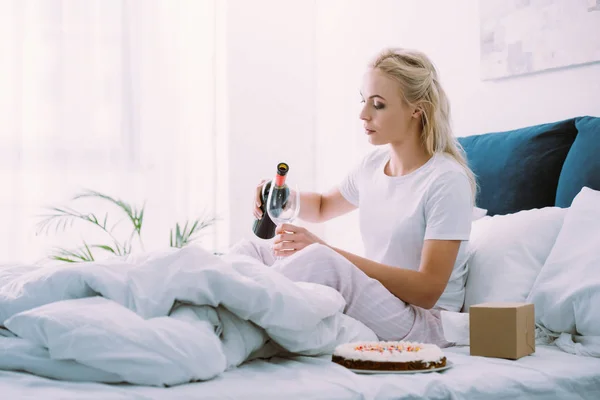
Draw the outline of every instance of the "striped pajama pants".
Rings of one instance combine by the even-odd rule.
[[[369,277],[357,267],[340,254],[326,246],[315,244],[311,245],[291,256],[276,260],[269,245],[243,240],[231,248],[230,253],[243,254],[254,258],[275,269],[293,281],[317,283],[334,288],[342,295],[346,302],[344,313],[351,317],[360,321],[372,330],[380,340],[405,340],[432,343],[442,347],[452,346],[444,337],[439,309],[425,309],[405,303],[390,292],[378,281]]]

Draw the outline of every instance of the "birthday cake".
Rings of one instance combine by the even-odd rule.
[[[332,356],[332,361],[350,369],[361,370],[400,371],[409,371],[426,370],[440,368],[446,366],[446,358],[440,348],[433,344],[427,344],[414,342],[398,341],[381,341],[379,342],[360,342],[348,343],[337,346]]]

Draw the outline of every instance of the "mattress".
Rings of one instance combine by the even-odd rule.
[[[469,356],[469,347],[457,347],[444,350],[453,367],[442,372],[415,374],[358,375],[331,362],[329,357],[297,357],[289,359],[279,358],[252,361],[209,381],[164,388],[124,385],[66,382],[48,379],[25,373],[0,370],[0,398],[7,399],[41,398],[48,399],[214,399],[341,399],[512,399],[520,398],[533,399],[600,399],[600,359],[567,354],[553,346],[538,346],[536,353],[516,361]]]

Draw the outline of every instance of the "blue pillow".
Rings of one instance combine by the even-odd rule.
[[[577,136],[565,160],[559,179],[556,197],[556,205],[560,207],[570,207],[574,198],[581,190],[585,186],[592,188],[590,189],[600,190],[600,118],[587,116],[576,119]]]
[[[505,214],[536,208],[554,206],[559,177],[565,159],[575,139],[577,132],[574,118],[566,120],[532,126],[504,132],[497,132],[458,138],[466,153],[467,160],[477,179],[479,190],[477,198],[477,206],[488,210],[488,215]]]

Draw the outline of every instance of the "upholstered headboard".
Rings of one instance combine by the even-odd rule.
[[[461,137],[459,141],[465,150],[468,162],[476,176],[479,187],[477,206],[488,210],[488,215],[507,214],[530,209],[552,206],[569,207],[573,199],[585,185],[600,191],[600,118],[585,116],[508,131]]]

